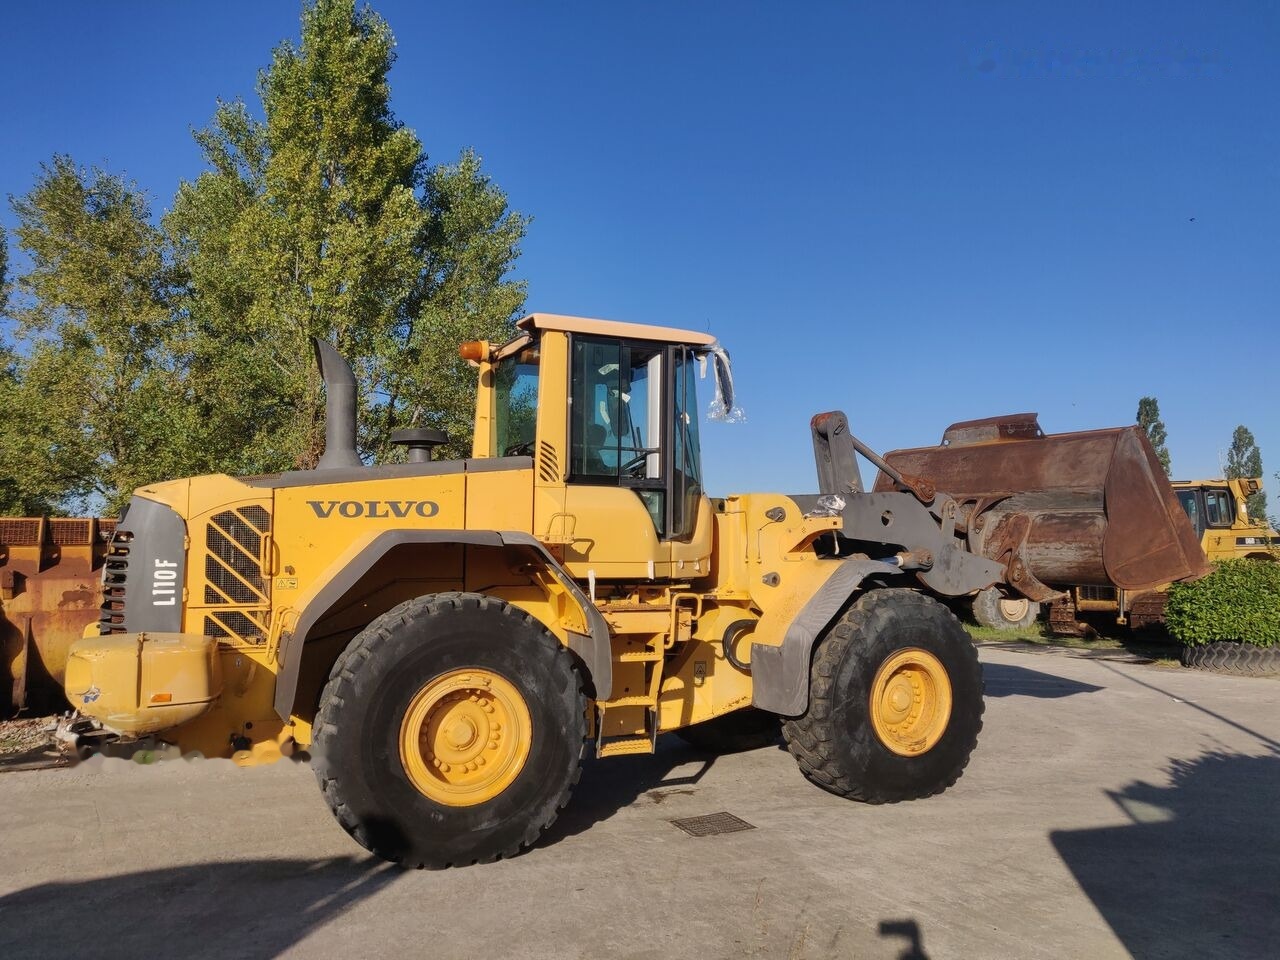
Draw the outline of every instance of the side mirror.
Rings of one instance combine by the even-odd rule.
[[[732,411],[734,407],[734,390],[732,377],[726,360],[719,353],[714,356],[713,367],[721,403],[726,411]]]

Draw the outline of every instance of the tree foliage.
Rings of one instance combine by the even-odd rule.
[[[1171,475],[1171,461],[1167,446],[1167,431],[1160,417],[1158,401],[1155,397],[1142,397],[1139,401],[1137,410],[1136,421],[1146,434],[1166,475]]]
[[[359,444],[365,460],[403,457],[388,441],[392,430],[407,426],[440,426],[450,434],[449,455],[469,453],[475,374],[457,359],[457,343],[469,339],[506,340],[524,301],[524,285],[507,278],[528,224],[466,150],[456,162],[431,166],[419,138],[391,112],[388,74],[394,60],[394,41],[386,21],[351,0],[316,0],[303,9],[300,40],[280,44],[258,79],[259,115],[242,101],[219,102],[210,125],[194,133],[207,169],[181,185],[167,215],[156,225],[148,199],[123,177],[58,156],[42,168],[32,191],[12,201],[24,266],[10,301],[15,334],[0,349],[0,478],[0,510],[114,508],[134,486],[157,479],[211,472],[248,473],[314,465],[324,443],[322,394],[310,339],[327,338],[351,361],[360,387]]]
[[[323,446],[322,405],[309,339],[323,337],[353,361],[362,400],[359,416],[361,452],[368,458],[391,458],[390,431],[406,425],[443,426],[454,440],[451,453],[468,450],[474,386],[458,388],[457,342],[474,338],[506,339],[524,298],[523,285],[503,279],[517,253],[527,220],[507,208],[505,196],[484,177],[473,154],[465,153],[457,165],[430,168],[420,140],[391,114],[387,76],[395,55],[387,23],[348,0],[322,0],[304,11],[301,42],[281,44],[259,82],[264,121],[256,121],[243,103],[220,104],[212,125],[197,135],[210,169],[193,182],[183,184],[166,224],[191,275],[192,363],[201,378],[200,394],[213,400],[206,414],[213,443],[230,445],[247,423],[254,426],[235,469],[254,470],[313,465]]]
[[[18,220],[15,235],[30,265],[16,280],[9,312],[16,325],[6,373],[5,429],[0,444],[0,475],[6,478],[4,509],[34,512],[60,504],[73,508],[99,502],[115,508],[125,490],[163,477],[184,462],[182,386],[163,344],[172,316],[172,298],[177,277],[160,232],[151,224],[148,200],[133,184],[103,170],[79,168],[69,157],[58,155],[42,166],[32,191],[11,203]]]
[[[1253,435],[1244,425],[1238,425],[1234,432],[1226,463],[1226,475],[1228,479],[1239,478],[1261,478],[1263,474],[1262,457]],[[1247,497],[1247,511],[1252,522],[1266,524],[1266,491],[1260,491]]]

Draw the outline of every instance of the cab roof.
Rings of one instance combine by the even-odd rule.
[[[519,328],[526,331],[541,330],[552,330],[573,333],[594,334],[603,336],[656,341],[702,347],[710,347],[716,343],[716,338],[710,334],[665,327],[629,323],[611,320],[596,319],[541,313],[527,315],[516,323]]]

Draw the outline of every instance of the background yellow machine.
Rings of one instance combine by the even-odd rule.
[[[1263,490],[1262,478],[1219,478],[1206,480],[1174,481],[1172,485],[1180,503],[1187,514],[1210,562],[1236,558],[1275,559],[1280,548],[1280,536],[1268,523],[1265,517],[1249,517],[1246,505],[1249,497]]]
[[[820,490],[811,495],[743,494],[710,499],[702,487],[695,385],[709,369],[721,412],[734,405],[727,355],[704,333],[533,314],[509,344],[463,344],[480,378],[472,458],[432,461],[433,430],[401,431],[409,463],[366,467],[355,454],[354,378],[336,351],[316,345],[329,403],[326,452],[316,470],[239,479],[218,475],[139,488],[120,519],[105,555],[101,624],[71,649],[64,684],[71,705],[125,737],[154,735],[184,748],[254,764],[305,748],[336,818],[363,845],[392,861],[436,867],[510,856],[534,841],[568,799],[587,743],[601,756],[651,752],[660,733],[674,730],[707,745],[782,734],[806,776],[833,793],[874,803],[928,796],[959,778],[982,726],[982,679],[974,648],[953,614],[929,595],[964,596],[1004,579],[1006,567],[965,549],[967,512],[919,478],[901,477],[894,490],[864,492],[853,453],[863,451],[840,413],[812,420]]]

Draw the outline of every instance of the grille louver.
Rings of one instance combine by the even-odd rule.
[[[560,469],[554,446],[544,441],[539,444],[539,477],[543,482],[552,483],[559,479]]]
[[[108,547],[103,573],[103,599],[99,624],[99,633],[104,636],[124,632],[126,585],[128,575],[131,533],[117,530],[113,535]]]
[[[251,505],[220,513],[211,518],[206,528],[205,584],[203,598],[205,605],[226,608],[206,612],[204,630],[206,634],[225,641],[258,644],[265,641],[269,624],[269,591],[262,567],[264,543],[270,532],[270,515],[262,506]]]

